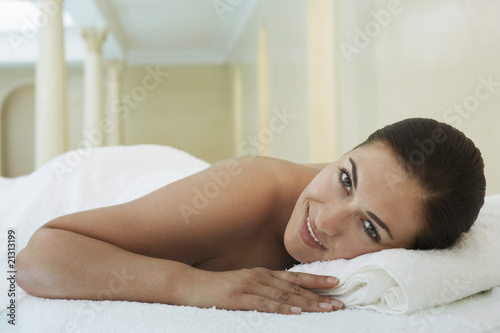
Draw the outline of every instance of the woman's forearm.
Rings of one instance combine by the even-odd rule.
[[[27,247],[20,252],[15,262],[18,269],[18,284],[29,293],[37,296],[51,298],[104,300],[122,300],[146,302],[156,302],[172,304],[185,304],[181,297],[186,294],[182,286],[189,282],[182,278],[184,270],[195,270],[191,266],[178,262],[144,256],[127,251],[111,244],[69,231],[50,228],[42,228],[34,234]]]
[[[237,310],[255,310],[288,314],[296,314],[302,311],[326,312],[343,307],[341,303],[328,297],[318,295],[304,288],[322,289],[336,286],[338,281],[329,277],[282,271],[271,271],[264,268],[259,268],[220,272],[212,272],[200,270],[180,262],[150,257],[133,253],[111,244],[80,234],[65,230],[43,227],[34,234],[27,247],[18,254],[16,261],[18,284],[30,294],[41,297],[71,299],[110,300],[121,300],[205,307],[214,307]]]

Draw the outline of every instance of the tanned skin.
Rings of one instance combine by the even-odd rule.
[[[198,173],[168,185],[139,199],[126,203],[63,216],[48,222],[35,232],[28,244],[17,256],[18,284],[31,295],[50,298],[99,300],[104,299],[150,302],[241,310],[251,310],[296,315],[302,311],[327,312],[343,307],[339,301],[310,292],[311,288],[331,288],[339,284],[336,278],[283,271],[297,263],[284,248],[283,235],[298,196],[321,170],[319,166],[307,166],[265,157],[245,157],[220,162]],[[196,189],[202,192],[209,182],[214,184],[207,206],[197,208],[193,201]],[[220,177],[218,185],[213,177]]]

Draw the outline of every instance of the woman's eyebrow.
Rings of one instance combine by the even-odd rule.
[[[392,241],[393,237],[387,225],[383,222],[381,220],[378,216],[373,213],[369,211],[367,211],[367,213],[373,220],[376,223],[387,232],[387,233]],[[352,158],[349,158],[352,168],[352,175],[354,187],[356,190],[357,184],[357,168],[356,164],[353,160]]]
[[[357,184],[357,167],[355,163],[350,156],[349,160],[351,164],[352,168],[352,174],[354,187],[356,190]]]
[[[367,213],[373,220],[376,223],[382,228],[386,231],[389,236],[392,241],[393,239],[393,237],[387,225],[379,219],[377,215],[376,215],[370,211],[367,211]]]

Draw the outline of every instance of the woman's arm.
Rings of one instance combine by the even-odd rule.
[[[183,292],[178,287],[182,285],[176,281],[189,266],[179,262],[163,260],[133,253],[111,244],[70,231],[55,228],[43,227],[34,234],[27,247],[20,252],[16,260],[18,268],[18,284],[29,293],[40,297],[73,299],[112,300],[123,300],[179,304],[183,303],[176,294]]]
[[[330,303],[332,299],[314,294],[304,288],[327,288],[335,286],[337,282],[329,282],[326,277],[280,271],[273,271],[261,268],[221,272],[204,271],[190,266],[198,261],[215,254],[220,249],[216,246],[225,237],[230,237],[235,230],[245,233],[250,218],[263,218],[272,207],[276,188],[275,175],[270,174],[269,160],[257,158],[250,160],[240,159],[226,161],[215,165],[199,173],[168,185],[152,193],[129,203],[63,216],[47,223],[34,234],[27,247],[20,252],[17,258],[18,282],[21,287],[33,295],[52,298],[126,300],[206,307],[214,306],[227,309],[255,309],[268,312],[297,313],[297,307],[307,311],[328,311],[332,308],[320,303]],[[196,195],[210,183],[219,184],[218,194],[210,199],[205,207]],[[235,228],[233,223],[239,223],[240,228]]]

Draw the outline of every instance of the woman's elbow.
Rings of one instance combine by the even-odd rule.
[[[33,294],[31,289],[31,285],[29,275],[29,257],[28,250],[24,247],[17,255],[15,260],[17,273],[16,276],[16,281],[18,285],[25,291],[31,294]]]
[[[43,258],[51,255],[50,251],[51,243],[53,244],[53,236],[49,228],[41,228],[34,233],[27,246],[18,253],[15,260],[16,268],[17,272],[16,277],[16,282],[23,290],[32,295],[41,297],[45,296],[43,292],[45,288],[43,280],[47,275],[48,268],[45,264]]]

